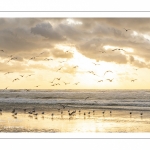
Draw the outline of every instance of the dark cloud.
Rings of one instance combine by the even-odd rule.
[[[45,50],[48,52],[37,58],[36,57],[35,61],[43,60],[45,57],[64,58],[68,58],[68,59],[73,57],[73,53],[64,53],[64,51],[55,48],[57,44],[74,44],[78,51],[85,56],[99,61],[113,62],[119,64],[125,64],[129,63],[141,67],[149,67],[150,53],[150,40],[145,38],[143,34],[150,35],[150,18],[72,18],[76,22],[81,22],[82,24],[67,24],[67,18],[4,18],[0,18],[0,49],[4,49],[7,53],[5,54],[0,53],[0,57],[4,59],[8,58],[9,55],[14,55],[18,57],[18,61],[22,61],[30,59],[30,58],[38,55]],[[133,53],[127,52],[124,54],[120,52],[116,52],[112,53],[112,49],[108,49],[106,54],[98,53],[98,50],[105,51],[104,46],[107,45],[112,46],[118,48],[128,48],[133,49]],[[143,59],[143,62],[135,60],[135,56]],[[124,28],[130,29],[127,33]],[[137,32],[137,35],[134,33]]]
[[[60,34],[54,29],[50,23],[40,23],[42,24],[37,24],[36,27],[31,28],[31,33],[43,36],[44,37],[50,39],[50,41],[64,41],[65,39],[65,37]]]

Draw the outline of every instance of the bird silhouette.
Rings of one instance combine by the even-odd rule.
[[[19,75],[22,77],[24,77],[24,75]]]
[[[19,78],[15,78],[12,82],[19,80]]]
[[[91,97],[86,97],[85,100],[89,98]]]
[[[77,85],[81,82],[76,82],[78,83],[75,83],[73,84]]]
[[[130,29],[126,29],[124,28],[127,33],[128,30],[132,30]]]
[[[57,71],[61,70],[62,68],[61,66]]]
[[[41,85],[38,85],[34,87],[39,87]]]
[[[103,82],[103,80],[99,80],[98,82]]]
[[[71,83],[68,83],[64,82],[65,86],[66,85]]]
[[[106,79],[109,80],[111,82],[114,80],[112,79]]]
[[[97,65],[101,65],[99,64],[93,63],[95,66]]]
[[[104,77],[105,75],[105,74],[109,72],[114,73],[112,71],[108,70],[104,73]]]
[[[131,82],[133,82],[138,79],[132,79]]]
[[[7,72],[3,75],[9,74],[14,72]]]

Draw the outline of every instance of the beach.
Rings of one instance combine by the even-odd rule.
[[[64,108],[58,104],[35,104],[29,103],[31,104],[25,103],[8,103],[0,102],[0,108],[4,108],[0,116],[0,132],[35,132],[62,133],[100,133],[137,133],[150,132],[150,118],[149,120],[150,112],[148,111],[142,111],[143,114],[141,116],[141,111],[118,110],[112,109],[106,109],[87,107],[82,107],[78,106],[68,105]],[[35,108],[35,112],[39,114],[37,115],[29,114],[28,112],[33,110]],[[75,115],[69,116],[68,110],[72,111],[76,111]],[[12,111],[15,107],[17,114],[14,117]],[[27,109],[25,113],[23,109]],[[54,114],[52,117],[52,113]],[[44,114],[41,113],[44,112]],[[129,113],[132,112],[132,114]]]

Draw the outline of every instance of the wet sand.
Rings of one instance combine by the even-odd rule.
[[[34,132],[65,133],[92,133],[90,132],[97,133],[101,132],[104,133],[137,133],[150,132],[150,111],[143,111],[143,116],[140,115],[141,111],[133,111],[131,116],[129,110],[111,110],[112,112],[110,115],[110,109],[97,109],[89,107],[84,107],[80,108],[80,106],[74,106],[68,105],[65,109],[61,105],[39,104],[16,103],[0,103],[0,109],[4,110],[0,115],[0,132],[5,132],[3,133],[10,132]],[[34,107],[37,114],[38,113],[37,117],[33,115],[28,114],[28,112],[33,110]],[[68,110],[72,111],[76,110],[76,114],[72,116],[68,116]],[[16,117],[12,116],[12,111],[15,107],[17,113]],[[22,110],[26,108],[28,110],[25,112]],[[44,110],[44,116],[42,113]],[[54,115],[52,118],[52,112]],[[79,109],[81,111],[79,114]],[[93,109],[95,111],[93,114]],[[63,111],[63,114],[60,112]],[[103,110],[105,113],[103,114]],[[87,113],[90,112],[90,114]],[[83,114],[86,113],[86,115]]]

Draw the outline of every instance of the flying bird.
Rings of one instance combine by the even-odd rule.
[[[98,82],[103,82],[103,80],[99,80]]]
[[[89,98],[91,97],[86,97],[85,100]]]
[[[16,58],[18,57],[13,57],[9,60],[7,61],[10,62],[12,60],[18,59]]]
[[[53,83],[56,78],[54,78],[53,81],[52,81],[49,83]]]
[[[33,75],[35,74],[31,74],[26,77],[28,77]]]
[[[77,85],[81,82],[76,82],[78,83],[75,83],[73,84]]]
[[[130,29],[126,29],[124,28],[127,33],[128,30],[132,30]]]
[[[62,67],[57,70],[57,71],[61,70]]]
[[[69,83],[63,82],[66,84],[64,85],[71,84]]]
[[[49,61],[54,59],[50,58],[45,58],[44,60],[45,60]]]
[[[106,53],[106,51],[100,51],[98,52],[105,53]]]
[[[77,68],[79,66],[75,66],[72,68]]]
[[[104,75],[109,72],[114,73],[112,71],[108,70],[104,73]]]
[[[19,78],[15,78],[12,82],[19,80]]]
[[[41,85],[38,85],[34,87],[39,87]]]
[[[24,75],[19,75],[22,77],[24,77]]]
[[[60,80],[62,78],[57,78],[55,79]]]
[[[99,64],[93,63],[95,66],[97,65],[101,65]]]
[[[4,50],[0,50],[2,52],[4,52]]]
[[[13,72],[6,72],[4,75],[11,73]]]
[[[106,79],[109,80],[111,83],[113,79]]]
[[[138,79],[132,79],[131,82],[133,82]]]

